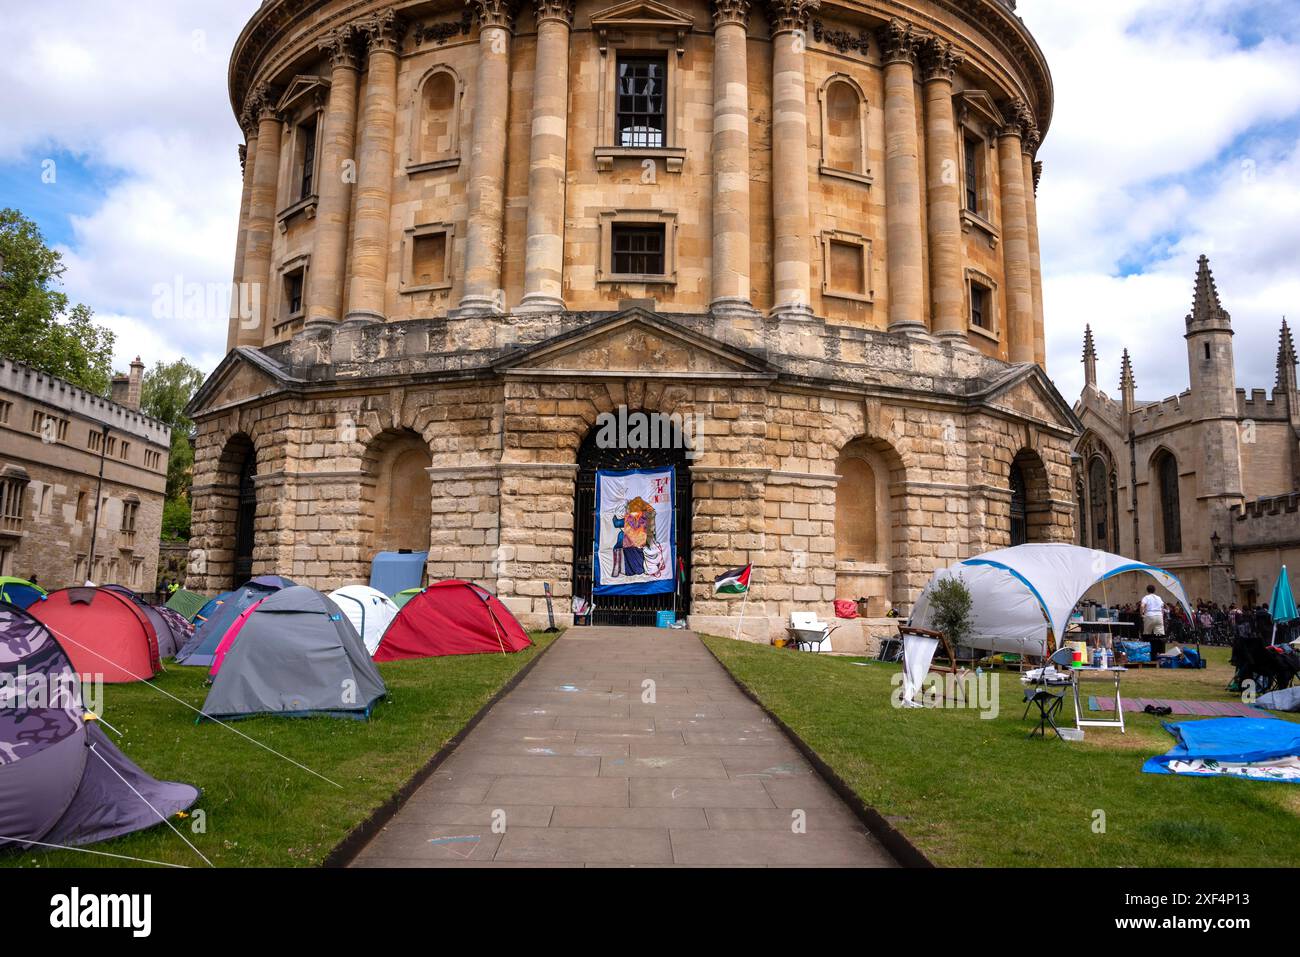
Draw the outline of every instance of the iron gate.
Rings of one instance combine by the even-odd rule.
[[[252,572],[255,536],[256,496],[255,480],[256,468],[255,453],[249,452],[240,469],[234,557],[234,579],[230,587],[236,588],[248,581],[252,576]]]
[[[579,450],[574,513],[575,519],[573,595],[591,600],[594,556],[596,474],[598,470],[615,471],[675,466],[675,526],[677,557],[685,564],[688,584],[690,580],[691,504],[691,476],[685,448],[600,448],[595,440],[599,430],[593,429]],[[647,595],[595,595],[592,612],[585,624],[628,626],[655,626],[658,611],[674,609],[674,593]],[[689,584],[676,595],[676,606],[680,616],[690,612]]]

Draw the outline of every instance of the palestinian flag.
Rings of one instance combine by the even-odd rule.
[[[715,594],[742,594],[748,591],[753,564],[727,571],[715,579],[714,586]]]

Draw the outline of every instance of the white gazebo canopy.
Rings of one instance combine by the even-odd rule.
[[[934,585],[945,578],[960,577],[972,595],[972,630],[966,644],[982,649],[1040,655],[1046,652],[1046,637],[1050,631],[1058,648],[1074,607],[1095,584],[1125,573],[1138,572],[1151,576],[1191,615],[1191,608],[1179,579],[1161,568],[1095,549],[1065,544],[1028,544],[982,554],[936,572],[917,601],[910,623],[920,628],[932,628],[933,612],[928,598]]]

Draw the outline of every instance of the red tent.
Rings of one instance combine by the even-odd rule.
[[[112,590],[92,587],[74,587],[53,592],[30,608],[29,613],[46,625],[67,653],[77,673],[102,675],[104,683],[121,683],[150,679],[161,670],[157,633],[147,616],[128,596]]]
[[[529,646],[531,641],[518,621],[498,599],[479,586],[460,580],[447,580],[434,584],[408,601],[386,631],[373,658],[380,662],[404,659],[467,654],[517,652]]]

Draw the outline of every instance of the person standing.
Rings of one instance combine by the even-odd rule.
[[[1148,585],[1146,594],[1142,599],[1140,604],[1143,626],[1142,636],[1150,636],[1163,637],[1165,634],[1164,603],[1156,593],[1155,585]]]

